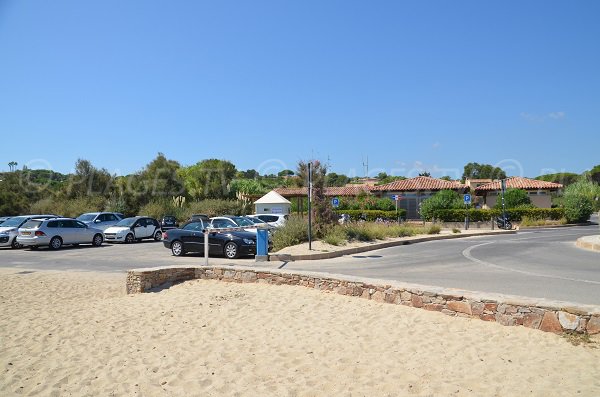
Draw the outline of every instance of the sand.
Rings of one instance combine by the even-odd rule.
[[[520,327],[504,327],[495,323],[452,317],[407,307],[385,304],[297,287],[196,280],[179,284],[159,292],[127,296],[124,292],[125,278],[123,274],[48,272],[23,272],[2,268],[0,296],[0,395],[85,396],[495,396],[600,396],[600,350],[597,343],[574,346],[564,337]]]

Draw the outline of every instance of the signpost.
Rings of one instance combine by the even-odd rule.
[[[463,197],[464,203],[467,210],[465,213],[465,230],[468,230],[469,226],[469,216],[468,209],[471,203],[471,195],[469,194],[464,194]]]
[[[392,199],[395,201],[396,215],[398,223],[399,225],[400,223],[400,218],[398,214],[398,203],[400,199],[401,201],[401,196],[399,195],[392,195]]]
[[[331,203],[334,208],[338,208],[340,203],[339,200],[339,198],[335,197],[333,199],[332,197]]]

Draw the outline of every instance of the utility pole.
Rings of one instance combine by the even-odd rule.
[[[506,181],[507,180],[503,179],[501,181],[501,195],[502,203],[503,223],[505,229],[506,227],[506,221],[505,202],[505,197]]]
[[[364,176],[366,178],[368,178],[368,155],[366,158],[366,164],[364,160],[363,161],[362,166],[363,164],[363,169],[365,173]]]

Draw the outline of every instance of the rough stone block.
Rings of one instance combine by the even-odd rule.
[[[381,291],[377,291],[372,295],[371,299],[377,302],[379,302],[383,303],[385,300],[385,293]]]
[[[592,316],[588,322],[586,329],[588,333],[588,334],[592,335],[600,333],[600,316]]]
[[[403,291],[400,296],[402,301],[410,301],[412,296],[411,292]]]
[[[544,315],[541,322],[539,329],[546,332],[551,332],[561,334],[563,330],[556,313],[551,311],[547,311]]]
[[[487,313],[491,313],[495,314],[498,310],[498,304],[494,302],[495,303],[484,303],[484,312]]]
[[[444,308],[441,312],[447,315],[451,316],[455,316],[456,314],[456,312],[451,310],[445,309]]]
[[[497,322],[502,325],[507,326],[513,326],[515,322],[513,317],[510,315],[497,313],[495,317],[496,321]]]
[[[542,315],[534,313],[528,313],[523,316],[523,324],[524,326],[529,328],[538,329],[540,326],[542,319]]]
[[[368,289],[364,289],[361,295],[362,298],[366,299],[370,299],[370,297],[371,297]]]
[[[575,330],[577,329],[579,325],[580,317],[573,314],[561,311],[558,315],[559,322],[563,329],[568,330]]]
[[[496,320],[495,314],[483,314],[479,316],[480,319],[484,321],[495,322]]]
[[[411,298],[411,303],[413,307],[419,308],[423,307],[424,303],[423,304],[423,299],[421,296],[415,295],[413,294]]]
[[[484,310],[485,306],[483,303],[479,302],[471,302],[471,309],[472,315],[479,316],[484,313]]]
[[[385,302],[388,303],[396,303],[397,298],[398,300],[398,296],[396,293],[392,292],[393,293],[385,293]]]
[[[447,305],[450,310],[470,315],[472,315],[471,305],[468,302],[464,301],[448,301]]]
[[[436,311],[440,312],[445,308],[444,305],[431,303],[432,304],[426,304],[422,307],[425,309],[431,311]]]

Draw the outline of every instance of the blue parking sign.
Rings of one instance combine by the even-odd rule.
[[[335,197],[336,198],[332,198],[331,202],[333,207],[337,208],[338,206],[339,208],[339,198]]]
[[[463,199],[464,197],[464,204],[470,204],[471,202],[471,195],[469,194],[464,194]]]

